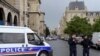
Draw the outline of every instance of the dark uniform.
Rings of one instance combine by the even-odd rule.
[[[92,41],[91,40],[87,38],[88,39],[84,39],[81,43],[83,46],[83,56],[89,56],[89,51],[91,44],[92,46]]]
[[[76,45],[76,43],[75,39],[71,38],[68,40],[68,41],[70,52],[70,56],[77,56]]]

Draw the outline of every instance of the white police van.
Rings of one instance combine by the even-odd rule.
[[[0,26],[0,56],[52,56],[52,49],[49,44],[44,41],[41,40],[37,34],[30,29],[26,27],[19,27],[15,26],[17,27],[13,26]]]

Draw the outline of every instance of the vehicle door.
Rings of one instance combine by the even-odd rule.
[[[29,50],[30,51],[35,52],[35,53],[39,51],[40,51],[40,50],[44,45],[43,41],[41,40],[37,34],[33,33],[29,33],[27,34],[28,42],[28,46],[27,46]]]
[[[22,54],[19,52],[24,52],[25,38],[24,39],[25,35],[24,33],[0,33],[0,55],[13,55],[14,53],[14,55],[18,54]]]

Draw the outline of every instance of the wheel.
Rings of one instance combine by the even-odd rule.
[[[41,56],[48,56],[47,52],[42,52],[38,55]]]

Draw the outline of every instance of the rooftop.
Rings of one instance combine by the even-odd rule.
[[[69,10],[75,10],[77,8],[80,10],[84,10],[85,8],[84,1],[72,1],[74,2],[70,2],[69,6]]]
[[[0,25],[0,33],[34,33],[34,31],[33,31],[27,27],[14,26],[4,26]]]

